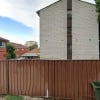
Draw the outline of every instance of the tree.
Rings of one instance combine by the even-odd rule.
[[[98,22],[99,28],[98,26],[99,30],[99,41],[100,39],[100,0],[95,0],[96,4],[96,10],[98,14]],[[99,48],[100,48],[100,47],[99,46]]]
[[[100,0],[95,0],[96,6],[96,11],[98,14],[98,26],[99,38],[99,52],[100,50]],[[99,57],[100,59],[100,54]]]
[[[100,0],[95,0],[96,4],[96,10],[98,13],[98,20],[100,23]]]
[[[35,45],[29,46],[29,50],[35,49],[38,48],[38,44],[33,44]]]
[[[6,48],[7,52],[6,58],[9,59],[11,59],[16,58],[16,54],[14,53],[15,49],[11,44],[7,44]]]

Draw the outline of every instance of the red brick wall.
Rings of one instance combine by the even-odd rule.
[[[6,48],[0,48],[0,60],[6,60]]]
[[[6,48],[0,48],[0,60],[6,60],[6,56],[7,52],[6,53]],[[23,49],[23,51],[20,47],[19,49],[15,49],[15,54],[19,56],[20,56],[25,53],[29,51],[28,49]]]

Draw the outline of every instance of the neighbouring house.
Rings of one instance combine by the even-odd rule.
[[[100,35],[98,31],[98,26],[96,9],[95,4],[92,4],[84,1],[78,0],[60,0],[42,9],[37,12],[40,17],[40,58],[43,59],[65,59],[63,60],[70,59],[99,59],[100,51],[99,45],[100,45],[99,39]]]
[[[23,54],[29,51],[28,49],[29,48],[21,44],[10,42],[10,43],[15,49],[15,53],[17,57],[19,57]]]
[[[21,58],[24,59],[39,59],[40,55],[40,50],[38,49],[34,49],[25,53],[20,56],[20,60]]]
[[[7,54],[6,50],[6,46],[7,42],[8,42],[10,41],[1,37],[0,38],[0,60],[6,60],[6,54]]]
[[[26,41],[25,46],[30,47],[28,46],[36,45],[34,44],[38,45],[39,44],[35,41]]]

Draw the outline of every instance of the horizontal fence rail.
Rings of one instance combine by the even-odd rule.
[[[39,96],[43,97],[47,96],[52,97],[67,98],[71,98],[75,99],[79,98],[79,100],[83,99],[90,100],[94,100],[94,96],[93,89],[90,83],[93,81],[100,81],[100,61],[78,61],[80,60],[75,61],[53,60],[10,60],[8,61],[0,61],[0,94],[22,95],[35,96]]]

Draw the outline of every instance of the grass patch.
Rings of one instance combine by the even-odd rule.
[[[21,96],[11,96],[9,95],[5,97],[5,100],[23,100],[23,97]]]

